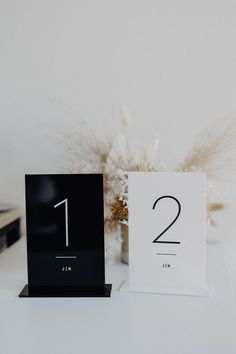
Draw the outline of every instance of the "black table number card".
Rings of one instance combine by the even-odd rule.
[[[27,235],[28,279],[28,283],[20,293],[19,297],[66,297],[87,296],[110,297],[111,285],[105,283],[104,235],[103,174],[63,174],[61,175],[26,175],[26,211]]]

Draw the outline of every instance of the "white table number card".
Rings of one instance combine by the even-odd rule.
[[[206,295],[208,292],[206,284],[206,184],[206,177],[204,173],[180,172],[130,172],[128,176],[129,196],[129,283],[124,286],[124,290],[142,292],[165,293],[192,295]]]

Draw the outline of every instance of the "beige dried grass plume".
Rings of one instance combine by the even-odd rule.
[[[215,223],[212,214],[227,208],[227,203],[220,201],[215,201],[213,187],[215,182],[223,181],[227,182],[228,181],[235,182],[236,162],[236,116],[232,114],[210,124],[206,129],[196,140],[191,150],[187,155],[183,162],[178,165],[177,171],[192,171],[205,172],[207,175],[208,185],[212,185],[207,194],[207,214],[209,223],[215,226]]]
[[[187,155],[183,162],[177,167],[177,171],[196,171],[205,172],[209,180],[214,181],[228,181],[229,179],[233,180],[235,176],[236,166],[236,115],[228,115],[222,119],[212,122],[207,128],[196,140],[191,151]]]
[[[136,145],[132,143],[125,133],[121,133],[114,137],[105,138],[98,138],[94,133],[84,134],[74,134],[74,131],[71,137],[67,137],[66,144],[70,157],[69,167],[71,172],[104,173],[105,211],[105,225],[107,233],[114,231],[120,223],[128,223],[128,184],[127,175],[128,171],[157,171],[157,158],[159,139],[156,137],[153,142],[141,151]],[[179,164],[175,170],[180,171],[192,171],[205,172],[207,175],[208,186],[207,199],[207,214],[209,222],[214,226],[214,221],[211,214],[222,210],[227,206],[223,201],[216,200],[213,185],[218,181],[222,181],[235,180],[236,164],[236,115],[230,115],[226,117],[210,124],[196,140],[192,148],[183,161]],[[124,103],[122,106],[122,121],[127,133],[132,121],[127,107]]]

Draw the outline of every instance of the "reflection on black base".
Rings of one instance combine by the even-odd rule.
[[[111,297],[111,292],[112,284],[105,284],[105,286],[82,286],[76,287],[78,286],[65,287],[61,286],[57,287],[58,286],[48,287],[30,287],[26,284],[25,286],[19,295],[20,298],[37,297]]]

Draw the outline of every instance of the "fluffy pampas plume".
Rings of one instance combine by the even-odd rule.
[[[141,149],[128,138],[128,131],[132,125],[132,118],[127,106],[124,102],[121,107],[121,119],[123,126],[122,133],[106,138],[98,138],[94,133],[74,133],[64,139],[69,157],[69,171],[73,173],[104,173],[105,209],[105,229],[108,234],[117,229],[119,223],[128,224],[128,171],[158,171],[157,164],[157,157],[159,144],[159,140],[156,136],[154,140],[143,149]],[[174,170],[187,172],[192,171],[205,172],[207,175],[208,186],[207,195],[207,212],[209,224],[215,225],[212,216],[213,213],[223,210],[226,206],[224,202],[217,200],[214,190],[214,184],[218,181],[225,181],[235,178],[236,164],[236,116],[230,115],[214,122],[207,127],[194,143],[192,148],[183,161]]]
[[[68,168],[71,173],[104,173],[105,229],[107,234],[111,233],[116,230],[120,223],[128,224],[128,171],[157,171],[156,163],[159,141],[157,137],[141,151],[127,136],[127,130],[132,126],[132,119],[127,106],[124,102],[121,107],[121,120],[125,132],[106,138],[99,138],[94,134],[90,133],[73,135],[66,138],[65,145],[69,154],[69,159]]]
[[[215,225],[212,215],[215,212],[223,210],[227,205],[222,202],[215,202],[214,193],[214,183],[221,181],[235,181],[236,163],[236,116],[232,114],[210,124],[206,129],[196,140],[191,151],[187,155],[183,162],[177,166],[177,171],[194,171],[205,172],[207,175],[208,186],[207,199],[207,210],[208,220],[210,224]]]
[[[206,130],[199,136],[186,158],[177,168],[178,171],[201,171],[207,173],[209,180],[219,181],[220,180],[230,179],[230,177],[236,170],[236,115],[230,115],[223,118],[210,124]]]

